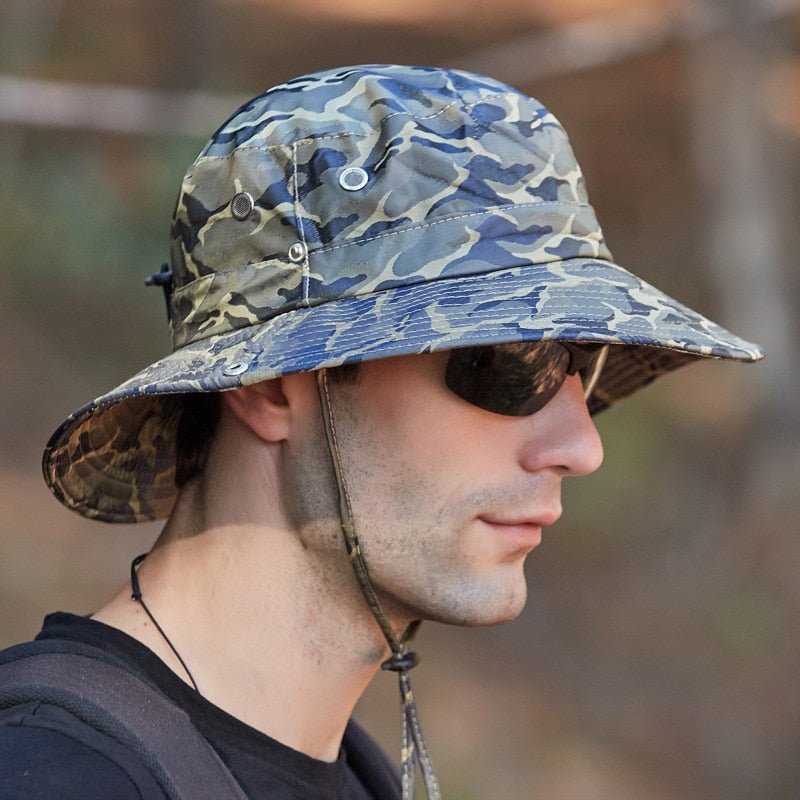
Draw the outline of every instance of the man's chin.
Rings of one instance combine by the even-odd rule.
[[[463,605],[459,608],[449,609],[438,615],[429,617],[434,621],[466,627],[485,627],[499,625],[512,621],[520,615],[524,608],[527,597],[527,588],[523,582],[521,588],[500,598],[485,599],[482,603],[473,606]]]
[[[440,596],[433,603],[430,594],[424,599],[400,601],[396,596],[384,596],[382,600],[384,611],[400,630],[416,621],[428,621],[467,627],[485,627],[507,623],[517,618],[523,610],[527,599],[527,585],[523,574],[513,581],[512,585],[505,584],[461,586],[448,594]]]
[[[519,608],[506,610],[501,613],[491,614],[484,614],[470,618],[466,618],[456,623],[465,627],[487,627],[505,624],[514,620],[521,614],[524,604],[524,602]]]

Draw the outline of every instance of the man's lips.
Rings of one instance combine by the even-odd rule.
[[[478,518],[486,525],[505,540],[513,545],[515,549],[531,550],[541,543],[542,535],[542,529],[555,522],[560,517],[560,511],[555,512],[539,513],[529,516],[525,515],[517,516],[501,516],[485,515]]]
[[[515,527],[534,527],[545,528],[555,523],[561,517],[561,509],[555,509],[547,511],[539,511],[533,514],[509,515],[498,515],[488,514],[480,515],[479,519],[487,524],[500,526]]]

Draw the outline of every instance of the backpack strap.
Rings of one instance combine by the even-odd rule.
[[[157,689],[119,664],[110,662],[107,655],[93,647],[42,641],[12,647],[0,657],[0,710],[34,701],[39,701],[60,707],[96,730],[125,745],[143,761],[171,800],[195,800],[199,797],[212,797],[216,800],[247,800],[246,796],[209,742],[202,736],[186,714]]]

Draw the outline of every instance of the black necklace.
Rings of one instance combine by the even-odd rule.
[[[138,578],[137,569],[141,562],[145,559],[147,554],[142,554],[133,559],[131,566],[131,595],[132,599],[140,604],[164,640],[178,660],[188,676],[195,691],[200,694],[197,684],[183,659],[143,600],[142,594]]]

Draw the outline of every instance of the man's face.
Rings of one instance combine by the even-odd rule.
[[[556,521],[561,512],[561,481],[565,476],[591,473],[602,461],[602,444],[586,409],[579,377],[572,376],[542,411],[528,417],[508,417],[478,409],[453,394],[444,383],[447,352],[387,359],[362,364],[354,382],[329,382],[338,441],[358,534],[374,586],[387,612],[401,624],[419,618],[468,625],[492,624],[513,618],[522,610],[527,595],[523,567],[525,556],[540,542],[542,529]]]

